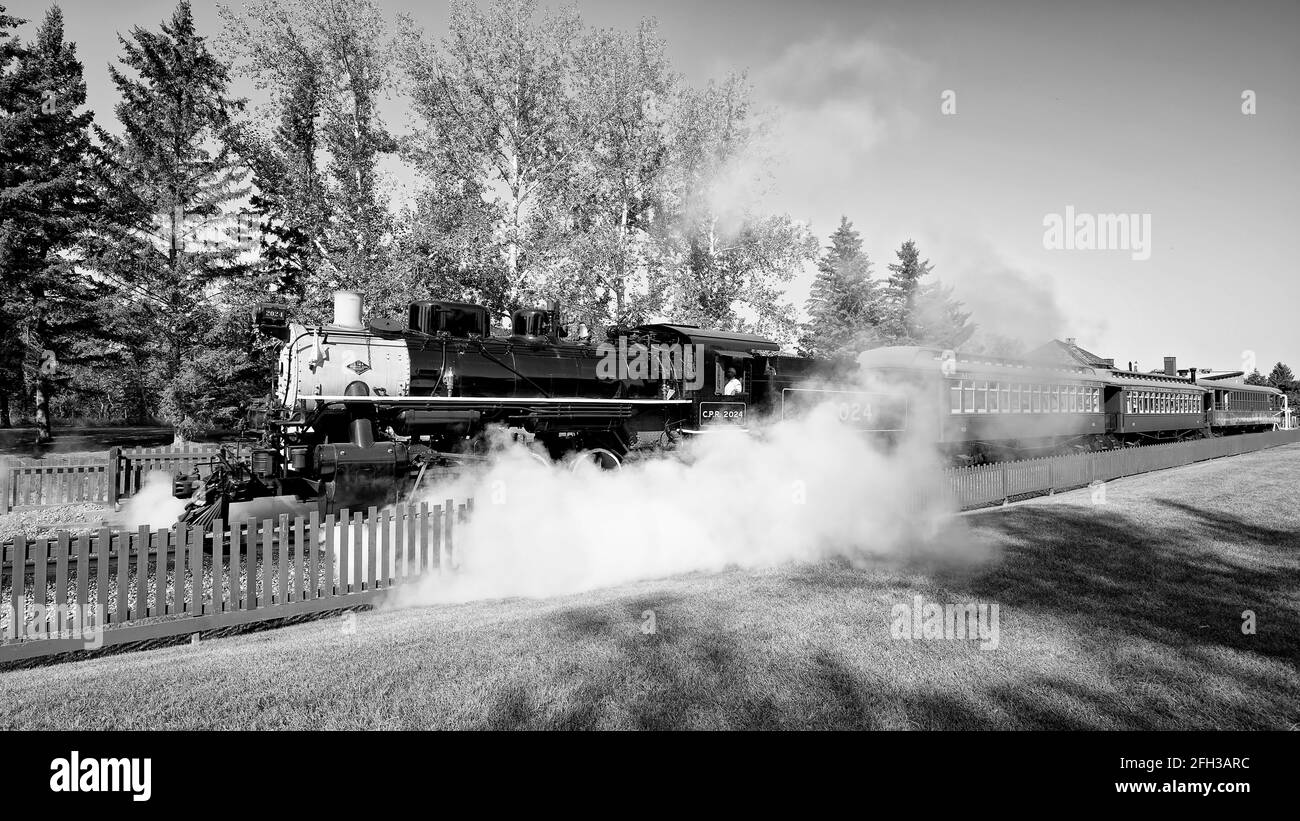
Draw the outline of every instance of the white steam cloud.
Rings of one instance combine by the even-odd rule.
[[[144,482],[138,491],[126,501],[116,518],[122,524],[128,526],[147,525],[154,529],[168,529],[175,525],[185,507],[186,501],[173,497],[172,486],[172,476],[164,471],[152,471],[146,475]]]
[[[456,528],[456,572],[431,575],[396,594],[396,606],[514,596],[547,597],[688,572],[761,567],[838,558],[860,565],[891,555],[937,554],[976,557],[980,549],[964,536],[960,519],[954,518],[940,464],[929,445],[909,442],[888,453],[839,423],[834,407],[823,406],[801,420],[778,423],[756,434],[707,434],[676,456],[631,462],[618,472],[605,472],[588,463],[541,464],[522,445],[506,445],[488,468],[432,490],[431,500],[475,498],[474,516]]]

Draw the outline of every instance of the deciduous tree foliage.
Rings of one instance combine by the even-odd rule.
[[[386,315],[402,304],[405,295],[383,273],[389,268],[394,225],[379,184],[379,158],[396,151],[397,144],[384,125],[377,106],[391,87],[392,46],[389,31],[376,4],[367,0],[261,0],[243,5],[237,12],[224,7],[225,43],[236,58],[236,68],[270,91],[269,132],[247,121],[241,129],[241,147],[255,170],[258,193],[254,205],[263,214],[263,263],[287,298],[299,304],[309,318],[327,319],[332,292],[340,288],[361,290],[372,313]]]
[[[573,10],[542,12],[533,0],[498,0],[483,10],[469,3],[454,3],[447,36],[436,43],[413,31],[400,47],[421,129],[407,144],[406,155],[430,181],[420,207],[444,226],[442,248],[432,235],[403,246],[425,255],[407,269],[441,270],[443,281],[454,281],[501,313],[549,298],[562,297],[574,318],[591,323],[631,323],[666,314],[683,321],[790,336],[794,326],[793,310],[780,296],[780,286],[815,255],[815,240],[806,227],[787,217],[752,209],[759,125],[751,110],[749,87],[741,75],[698,89],[686,88],[670,67],[656,27],[648,21],[631,33],[587,30]],[[490,236],[492,255],[467,253],[465,238]]]

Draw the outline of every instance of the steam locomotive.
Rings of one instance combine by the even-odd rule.
[[[1123,371],[972,356],[932,348],[898,347],[869,350],[852,363],[783,355],[777,342],[763,337],[674,323],[611,328],[600,344],[582,324],[571,341],[557,305],[514,311],[509,333],[495,334],[487,308],[466,302],[422,301],[410,304],[405,322],[380,318],[363,325],[358,293],[336,293],[333,323],[315,328],[297,323],[285,305],[261,305],[253,318],[261,332],[281,341],[273,400],[247,459],[220,455],[202,470],[176,476],[173,494],[189,500],[180,521],[196,527],[219,517],[226,520],[387,505],[415,496],[424,485],[491,456],[494,429],[528,444],[540,459],[588,460],[615,470],[627,459],[674,448],[690,437],[746,431],[759,420],[790,418],[829,404],[838,412],[839,424],[887,440],[910,434],[945,449],[956,461],[983,461],[1272,429],[1289,418],[1285,395],[1273,388]]]
[[[571,341],[556,305],[514,311],[509,334],[495,335],[487,308],[469,303],[437,301],[412,302],[405,322],[381,318],[362,324],[360,296],[352,291],[335,294],[334,323],[316,328],[297,323],[285,305],[260,305],[253,319],[261,332],[281,341],[273,400],[248,459],[216,458],[201,471],[175,477],[174,494],[189,501],[181,521],[195,527],[213,520],[301,513],[313,505],[323,513],[395,503],[412,496],[434,479],[488,458],[495,441],[488,432],[496,427],[529,444],[540,458],[589,460],[615,470],[630,456],[673,448],[686,437],[747,430],[750,421],[786,398],[791,412],[812,405],[810,381],[833,376],[833,365],[778,355],[779,344],[763,337],[680,324],[654,324],[613,328],[599,344],[582,324]]]

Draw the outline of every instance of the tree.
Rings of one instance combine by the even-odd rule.
[[[59,366],[68,350],[69,328],[83,325],[100,289],[78,272],[75,251],[99,205],[93,188],[98,154],[89,137],[93,113],[80,110],[85,104],[85,83],[74,45],[64,41],[63,16],[57,5],[48,11],[31,45],[25,47],[9,32],[19,21],[0,12],[0,157],[0,287],[5,295],[7,327],[1,347],[0,369],[12,377],[15,371],[14,358],[20,355],[26,384],[33,389],[32,405],[39,443],[53,439],[50,403],[57,387],[66,377]]]
[[[248,194],[244,184],[247,172],[232,151],[232,117],[242,104],[228,95],[228,71],[196,31],[189,2],[183,0],[157,33],[136,26],[128,38],[118,37],[123,49],[120,67],[110,67],[110,75],[122,99],[115,111],[122,128],[121,137],[100,132],[112,156],[110,191],[115,219],[102,238],[97,259],[103,273],[135,297],[132,306],[140,333],[138,343],[150,349],[161,393],[160,416],[174,427],[176,441],[183,441],[210,421],[203,415],[204,401],[196,395],[193,354],[211,350],[211,331],[223,312],[220,303],[222,288],[248,274],[238,261],[238,249],[220,240],[232,223],[231,206]]]
[[[670,181],[660,239],[665,259],[665,302],[675,316],[704,325],[767,334],[788,341],[797,330],[793,307],[781,297],[781,288],[817,254],[817,241],[806,225],[786,215],[761,213],[756,207],[769,183],[763,170],[768,162],[759,149],[765,137],[765,124],[753,117],[750,87],[744,75],[733,75],[698,90],[686,89],[677,97],[674,114]]]
[[[914,313],[910,323],[914,330],[917,343],[955,350],[963,346],[976,331],[976,326],[969,322],[971,314],[963,309],[962,303],[953,297],[953,289],[937,280],[921,285],[914,301]]]
[[[1267,379],[1267,384],[1280,390],[1286,391],[1290,389],[1295,380],[1292,370],[1286,365],[1279,361],[1274,366]]]
[[[224,7],[225,42],[236,56],[239,67],[272,93],[270,121],[278,124],[270,133],[262,133],[246,122],[241,129],[242,149],[251,156],[258,193],[252,203],[263,216],[264,268],[274,273],[282,290],[302,303],[305,314],[321,320],[328,316],[331,292],[338,288],[361,290],[371,311],[390,311],[405,298],[383,274],[389,266],[393,233],[392,218],[378,184],[378,158],[398,148],[379,117],[378,102],[391,85],[389,69],[392,57],[384,20],[375,3],[366,0],[307,2],[300,0],[261,0],[246,5],[239,15]]]
[[[4,6],[0,5],[0,108],[6,116],[0,116],[0,172],[7,191],[15,157],[9,146],[14,144],[16,129],[11,130],[16,121],[13,116],[24,93],[13,65],[25,52],[14,31],[26,21],[7,14]],[[23,350],[19,332],[20,316],[11,306],[16,305],[16,294],[8,277],[0,278],[0,427],[9,427],[12,423],[11,394],[21,392]],[[9,237],[11,216],[0,210],[0,236]],[[0,266],[8,267],[8,246],[0,246]],[[0,191],[0,208],[9,208],[8,198]]]
[[[886,284],[885,302],[886,306],[883,319],[884,330],[889,343],[898,345],[915,344],[919,330],[915,324],[917,295],[921,287],[921,279],[933,270],[929,260],[921,261],[915,242],[907,239],[896,253],[898,261],[887,266],[891,273]]]
[[[643,20],[635,31],[600,30],[584,32],[575,51],[572,110],[576,138],[569,180],[544,190],[539,240],[545,265],[553,270],[552,287],[589,324],[609,320],[618,325],[645,321],[662,303],[663,246],[655,240],[656,220],[663,220],[670,162],[670,118],[680,79],[671,69],[656,22]]]
[[[1270,385],[1269,379],[1263,376],[1257,368],[1244,378],[1244,383],[1249,385],[1266,386]]]
[[[880,293],[871,275],[872,264],[862,248],[862,239],[846,216],[842,216],[839,226],[830,238],[830,243],[818,264],[818,272],[811,287],[806,307],[810,320],[800,341],[801,352],[809,356],[821,356],[860,352],[870,347],[877,338],[877,326],[881,319]]]
[[[581,24],[574,10],[549,11],[539,16],[536,0],[496,0],[485,10],[462,0],[452,2],[447,37],[435,47],[413,32],[403,41],[402,60],[410,79],[414,110],[423,120],[423,129],[406,145],[406,154],[434,183],[429,198],[478,196],[493,206],[493,246],[499,255],[504,285],[503,303],[491,306],[502,311],[548,296],[543,268],[538,259],[534,217],[545,187],[562,185],[570,170],[576,145],[574,115],[568,84]],[[484,282],[486,293],[497,290]]]

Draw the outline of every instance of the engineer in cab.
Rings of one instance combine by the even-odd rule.
[[[743,393],[743,385],[738,376],[735,367],[728,367],[725,372],[726,380],[723,390],[723,396],[735,396]]]

